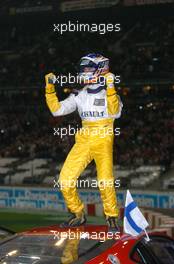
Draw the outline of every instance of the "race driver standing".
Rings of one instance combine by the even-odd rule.
[[[89,163],[94,159],[97,170],[97,179],[107,223],[110,230],[118,231],[118,215],[119,211],[117,206],[117,202],[114,183],[113,168],[113,146],[114,134],[113,123],[115,119],[120,117],[122,108],[122,103],[119,96],[117,94],[114,83],[116,77],[111,73],[109,71],[109,60],[101,55],[92,53],[81,58],[80,63],[79,77],[80,77],[84,84],[82,89],[78,91],[78,94],[71,93],[69,97],[62,101],[59,101],[55,90],[55,82],[56,78],[53,73],[48,74],[45,76],[46,86],[46,102],[53,116],[60,116],[69,114],[73,112],[77,109],[82,121],[82,128],[76,132],[75,139],[75,143],[68,155],[60,173],[59,184],[67,206],[73,216],[65,222],[61,224],[61,227],[69,227],[83,225],[86,221],[83,202],[81,201],[77,192],[76,186],[72,186],[71,182],[76,182],[80,175]],[[106,81],[101,84],[101,78]]]

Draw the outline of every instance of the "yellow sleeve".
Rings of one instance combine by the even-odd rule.
[[[47,92],[45,94],[46,98],[46,102],[48,107],[52,114],[53,113],[57,111],[61,108],[61,106],[55,91],[55,86],[52,84],[48,84],[46,87],[45,91]]]
[[[47,84],[46,87],[46,95],[45,93],[46,98],[46,102],[53,116],[63,116],[71,113],[75,111],[77,107],[75,97],[75,95],[71,94],[69,97],[64,100],[59,102],[58,98],[56,94],[54,85],[52,84]]]
[[[107,106],[108,114],[113,117],[117,118],[120,117],[122,108],[122,103],[119,96],[117,94],[114,85],[112,88],[108,88],[108,86],[106,91],[107,99]]]

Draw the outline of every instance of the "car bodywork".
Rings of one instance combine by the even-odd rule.
[[[108,233],[107,226],[93,225],[87,225],[76,228],[64,229],[54,226],[35,228],[24,232],[13,235],[0,242],[0,264],[51,264],[64,264],[73,263],[80,264],[84,263],[91,264],[102,264],[106,263],[121,264],[133,264],[137,263],[146,264],[174,264],[174,241],[163,234],[157,233],[148,233],[151,239],[150,243],[146,241],[144,234],[136,237],[121,233]],[[161,254],[161,249],[164,252]]]

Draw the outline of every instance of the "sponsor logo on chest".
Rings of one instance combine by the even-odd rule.
[[[98,112],[100,111],[84,111],[81,113],[81,117],[103,117],[104,115],[104,111]]]

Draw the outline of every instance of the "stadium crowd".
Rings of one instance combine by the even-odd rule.
[[[112,72],[120,74],[124,82],[136,79],[145,80],[149,79],[174,78],[174,19],[169,18],[164,21],[163,19],[151,20],[144,26],[142,20],[131,28],[126,28],[127,33],[124,39],[125,30],[117,35],[110,33],[100,35],[81,33],[67,33],[62,36],[56,34],[51,30],[38,28],[30,28],[13,26],[10,30],[3,30],[2,37],[4,41],[0,43],[1,58],[0,63],[0,105],[0,142],[1,146],[0,157],[50,157],[58,161],[64,160],[74,141],[74,137],[66,135],[62,138],[54,134],[54,127],[66,127],[70,123],[76,127],[76,123],[81,124],[76,113],[67,117],[55,118],[51,117],[45,104],[44,91],[40,92],[40,88],[44,87],[44,74],[50,71],[63,74],[76,71],[75,66],[78,59],[83,55],[89,52],[100,52],[111,58],[111,64]],[[121,135],[115,138],[114,159],[115,163],[127,166],[132,166],[146,164],[162,164],[169,167],[173,157],[174,111],[170,96],[160,99],[159,94],[149,96],[148,104],[145,100],[141,105],[134,95],[133,86],[127,97],[121,89],[121,95],[125,106],[121,120],[116,121],[116,126],[121,128]],[[20,91],[17,93],[6,90],[9,86]],[[139,93],[141,98],[146,97],[144,92],[140,89]],[[100,43],[100,50],[97,44]],[[36,88],[31,90],[31,86]]]
[[[173,137],[174,131],[174,111],[169,97],[162,101],[153,99],[151,103],[140,104],[140,102],[134,103],[135,97],[132,94],[126,97],[122,96],[122,98],[126,107],[123,111],[122,118],[115,122],[115,126],[120,128],[121,134],[115,137],[114,158],[114,163],[126,166],[134,166],[146,164],[160,164],[169,167],[173,157],[173,151],[174,141]],[[40,95],[40,103],[34,106],[28,102],[28,106],[17,103],[12,96],[11,103],[13,100],[12,108],[7,110],[6,114],[0,115],[0,138],[1,142],[0,157],[7,157],[36,158],[50,158],[60,162],[64,160],[74,142],[74,136],[68,134],[63,136],[56,134],[55,131],[58,128],[68,127],[70,125],[76,129],[80,126],[80,121],[76,112],[67,117],[52,117],[46,107],[44,96]]]
[[[67,32],[61,35],[54,31],[52,25],[45,27],[44,25],[33,28],[25,26],[15,26],[11,27],[7,30],[2,31],[2,35],[3,41],[0,45],[0,50],[10,54],[9,56],[3,55],[0,62],[0,85],[11,86],[11,80],[13,80],[13,85],[20,86],[31,86],[40,87],[44,74],[49,71],[53,71],[57,74],[66,74],[75,71],[75,66],[81,56],[92,51],[102,53],[111,58],[112,70],[115,74],[120,74],[125,81],[134,79],[155,78],[161,79],[174,77],[174,67],[173,63],[174,57],[174,18],[169,18],[164,20],[159,18],[155,20],[151,19],[146,23],[140,21],[133,25],[122,25],[122,31],[118,33],[107,33],[104,35],[82,32]]]

